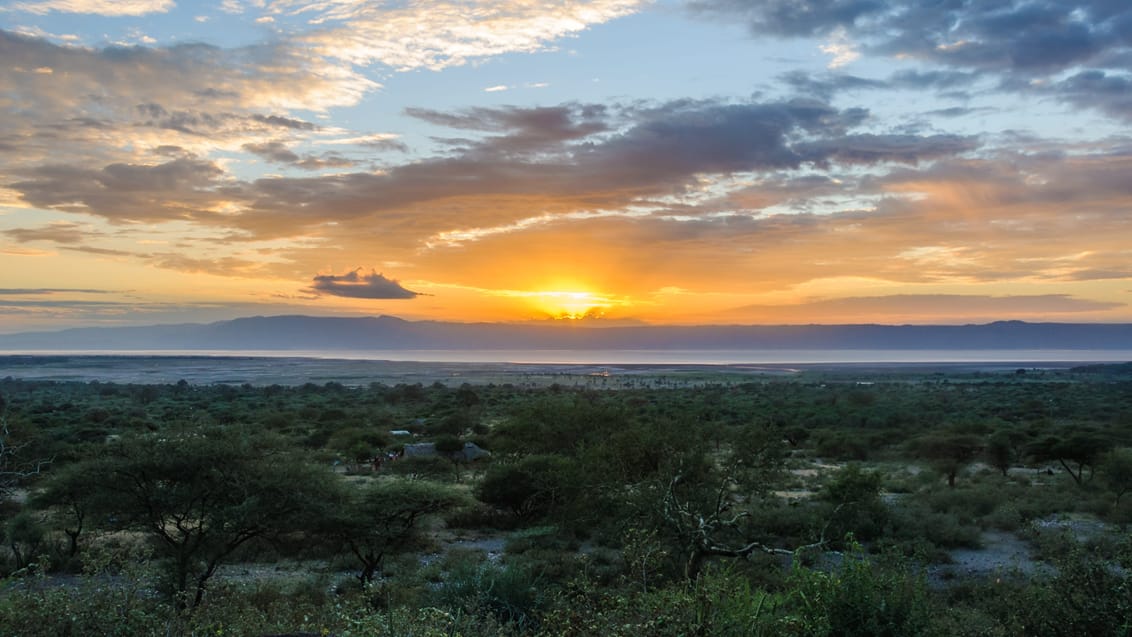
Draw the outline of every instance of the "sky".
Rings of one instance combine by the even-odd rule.
[[[2,0],[0,21],[0,333],[93,326],[204,322],[254,315],[392,315],[411,320],[625,324],[953,324],[995,321],[1132,322],[1132,7],[1128,0],[408,0]]]

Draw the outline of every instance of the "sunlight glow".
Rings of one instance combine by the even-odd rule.
[[[578,320],[588,318],[601,318],[610,308],[612,300],[597,294],[584,291],[540,291],[533,293],[532,298],[537,309],[556,319],[567,320]]]

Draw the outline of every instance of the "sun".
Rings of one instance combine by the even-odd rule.
[[[563,277],[541,282],[543,283],[524,290],[500,290],[494,294],[511,297],[522,302],[526,306],[529,318],[548,319],[560,321],[580,321],[589,319],[608,318],[610,313],[619,314],[621,310],[635,306],[633,298],[598,290],[592,286],[569,277]]]
[[[609,298],[593,292],[574,290],[544,290],[534,292],[531,298],[537,309],[555,319],[566,320],[579,320],[587,318],[599,318],[606,313],[612,304]]]

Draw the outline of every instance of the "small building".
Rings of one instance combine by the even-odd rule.
[[[491,456],[490,452],[479,447],[474,443],[465,441],[463,449],[447,455],[453,461],[471,462],[486,457]],[[427,443],[406,444],[404,447],[404,457],[424,457],[442,455],[437,450],[434,443]]]

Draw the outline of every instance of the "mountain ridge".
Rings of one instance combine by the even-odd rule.
[[[696,326],[511,323],[412,321],[393,316],[337,317],[298,315],[244,317],[210,323],[189,323],[127,327],[86,327],[46,332],[25,332],[0,336],[0,350],[20,350],[391,350],[610,349],[614,350],[845,349],[910,350],[1013,349],[1132,350],[1132,323],[1033,323],[1009,320],[978,324],[950,325],[817,324],[779,325],[700,325]]]

